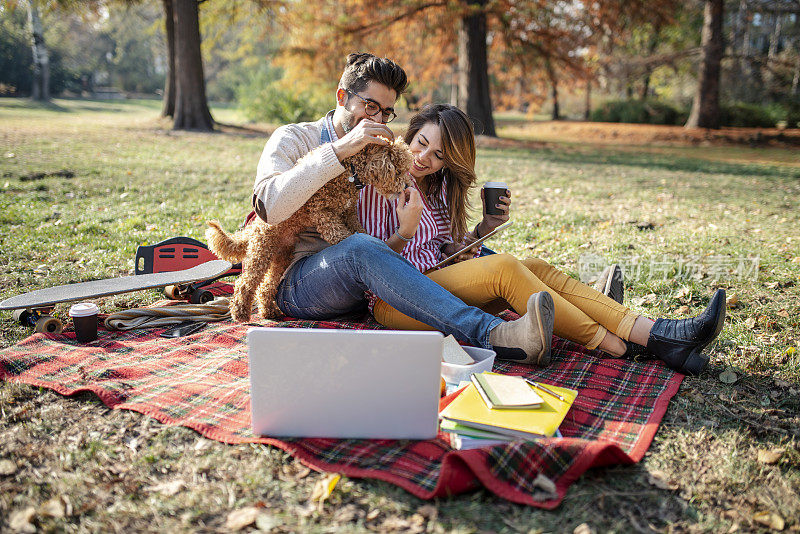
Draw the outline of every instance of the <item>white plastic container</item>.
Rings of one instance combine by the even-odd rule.
[[[465,380],[469,380],[471,374],[484,372],[492,369],[496,354],[493,350],[475,347],[461,346],[476,363],[463,365],[442,362],[442,376],[448,384],[453,385]]]

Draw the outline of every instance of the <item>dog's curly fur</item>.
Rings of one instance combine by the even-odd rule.
[[[282,315],[275,301],[277,288],[283,274],[290,263],[300,232],[309,227],[315,227],[325,241],[335,244],[356,232],[365,232],[356,214],[357,188],[348,178],[354,173],[363,184],[374,186],[380,194],[389,197],[402,193],[408,182],[406,175],[414,158],[405,142],[400,137],[387,146],[371,144],[357,154],[342,161],[346,171],[323,186],[296,212],[288,219],[276,225],[270,225],[259,218],[232,235],[226,233],[217,221],[209,221],[206,236],[211,251],[221,258],[233,263],[242,262],[242,272],[236,283],[231,303],[231,313],[234,320],[242,322],[250,320],[254,294],[261,316],[270,320]]]

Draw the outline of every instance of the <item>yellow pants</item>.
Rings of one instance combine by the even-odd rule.
[[[469,305],[478,307],[490,313],[496,313],[510,307],[520,315],[527,312],[526,306],[529,295],[541,291],[548,291],[553,298],[555,306],[554,335],[582,344],[589,349],[596,349],[608,331],[627,341],[635,320],[639,315],[590,287],[569,276],[542,260],[535,258],[519,260],[509,254],[494,254],[454,264],[425,274],[430,278]],[[373,311],[376,320],[389,328],[407,330],[432,330],[432,328],[397,311],[382,300],[378,300]]]

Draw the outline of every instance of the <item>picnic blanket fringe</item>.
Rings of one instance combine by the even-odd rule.
[[[199,322],[216,322],[225,320],[230,318],[229,302],[227,298],[218,298],[206,304],[182,304],[158,307],[131,309],[111,314],[106,318],[104,323],[107,329],[111,330],[124,331],[140,328],[152,328],[168,326],[188,321]]]

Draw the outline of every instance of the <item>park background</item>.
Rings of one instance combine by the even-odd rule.
[[[475,120],[478,133],[496,135],[493,112],[514,112],[525,117],[687,125],[714,128],[721,126],[796,128],[800,119],[800,8],[794,0],[696,2],[603,0],[586,4],[578,2],[455,0],[392,0],[377,6],[372,2],[285,2],[261,0],[238,2],[9,1],[0,4],[0,95],[25,96],[46,100],[52,95],[110,98],[164,96],[163,114],[175,118],[175,128],[210,129],[214,125],[206,101],[235,105],[246,120],[282,123],[314,119],[329,109],[345,53],[361,49],[393,58],[409,71],[412,86],[399,105],[414,110],[428,102],[448,102],[459,105]]]
[[[411,112],[429,102],[455,102],[472,116],[479,132],[478,173],[480,180],[505,180],[514,192],[514,227],[494,248],[523,257],[535,254],[579,277],[581,258],[621,261],[629,268],[626,304],[646,314],[682,318],[700,311],[717,286],[728,290],[728,319],[719,340],[708,349],[712,364],[699,378],[686,379],[669,408],[648,455],[638,465],[593,470],[576,482],[557,511],[549,512],[509,504],[484,491],[433,502],[421,501],[386,483],[343,478],[323,504],[314,492],[328,481],[279,450],[257,446],[227,446],[131,412],[110,411],[89,394],[71,398],[12,382],[0,383],[0,529],[67,531],[214,531],[243,527],[279,531],[553,532],[798,530],[800,511],[800,366],[798,324],[800,293],[800,175],[798,99],[800,34],[797,1],[615,2],[416,0],[378,2],[239,2],[176,0],[159,2],[1,1],[0,8],[0,297],[46,286],[130,274],[136,247],[179,235],[202,238],[206,219],[217,218],[233,230],[248,211],[255,167],[266,138],[281,123],[315,119],[333,106],[334,89],[348,51],[363,50],[394,58],[406,68],[413,82],[392,128],[401,133]],[[159,295],[152,291],[101,300],[105,312],[152,303]],[[0,347],[8,347],[31,334],[2,314]]]

